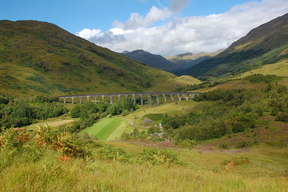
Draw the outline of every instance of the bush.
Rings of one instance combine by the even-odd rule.
[[[245,148],[253,145],[251,144],[253,143],[246,141],[241,141],[237,143],[235,147],[238,148]]]
[[[222,149],[229,149],[229,147],[227,143],[221,143],[217,145],[219,146],[218,147]]]
[[[74,118],[79,118],[80,116],[80,111],[81,109],[79,105],[78,105],[74,107],[70,112],[71,117]]]
[[[170,165],[183,165],[183,163],[179,161],[176,155],[170,150],[151,149],[145,149],[139,156],[139,160],[145,163],[148,163],[154,165],[163,165],[161,164]]]
[[[36,119],[42,119],[42,120],[46,119],[60,116],[68,112],[68,111],[64,106],[63,104],[57,103],[42,103],[44,104],[39,104],[36,106],[32,108],[35,120]]]
[[[37,96],[31,101],[35,102],[44,103],[48,103],[59,102],[59,98],[57,97],[53,97],[41,96]]]
[[[177,146],[184,147],[192,147],[196,145],[197,143],[198,142],[194,140],[190,140],[186,139],[185,140],[181,140],[176,143]]]
[[[148,132],[150,134],[161,133],[162,132],[160,128],[158,126],[154,126],[150,128],[149,127]]]
[[[250,163],[250,160],[248,158],[244,157],[236,157],[238,158],[234,158],[229,160],[224,160],[221,164],[226,166],[226,165],[230,164],[232,166],[236,166]]]
[[[250,81],[252,83],[271,83],[273,82],[281,79],[282,78],[274,75],[269,75],[257,74],[253,74],[255,75],[251,75],[244,78],[246,80]]]
[[[97,151],[97,156],[99,159],[113,161],[131,162],[133,160],[131,155],[127,154],[124,150],[120,148],[116,148],[116,149],[111,147],[107,145],[104,145],[104,146],[100,148],[101,149]]]
[[[245,100],[245,97],[247,93],[245,95],[243,90],[224,90],[226,91],[221,90],[217,90],[215,91],[203,93],[199,95],[196,95],[194,99],[196,101],[221,101],[229,105],[239,106],[243,104]]]
[[[277,114],[276,119],[277,121],[288,122],[288,112],[281,112]]]
[[[129,113],[129,111],[128,110],[124,110],[121,115],[123,116],[127,116]]]
[[[48,127],[41,127],[37,133],[38,137],[37,138],[37,144],[42,147],[50,147],[55,150],[59,152],[63,155],[71,157],[82,157],[82,158],[90,154],[85,150],[77,138],[67,132],[59,131],[53,131]]]
[[[9,99],[8,98],[1,95],[0,96],[0,105],[3,104],[5,105],[9,103]]]

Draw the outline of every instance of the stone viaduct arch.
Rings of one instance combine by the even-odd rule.
[[[148,93],[122,93],[102,94],[80,95],[78,95],[60,96],[59,99],[63,101],[65,105],[69,100],[72,104],[76,104],[76,99],[81,105],[85,99],[88,103],[92,100],[96,103],[101,100],[104,101],[108,99],[110,104],[112,104],[116,101],[120,101],[122,97],[128,98],[129,97],[134,101],[132,102],[136,103],[136,99],[140,100],[140,105],[145,105],[144,100],[147,99],[147,101],[148,105],[152,105],[154,100],[158,106],[160,103],[160,99],[162,98],[164,103],[171,102],[185,100],[189,100],[189,98],[194,98],[194,96],[200,94],[199,92],[152,92]]]

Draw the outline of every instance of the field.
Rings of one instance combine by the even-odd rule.
[[[123,133],[130,133],[134,127],[140,128],[144,128],[148,125],[143,124],[145,117],[150,115],[156,114],[160,114],[162,115],[166,113],[170,115],[177,115],[184,114],[193,110],[196,105],[195,101],[189,100],[191,101],[185,101],[169,103],[164,104],[157,106],[150,106],[146,105],[140,108],[124,117],[120,116],[103,118],[92,126],[85,129],[80,132],[81,135],[86,133],[91,137],[95,137],[101,140],[107,140],[111,141],[112,140],[119,139]]]
[[[286,59],[284,59],[278,62],[273,64],[265,65],[257,69],[246,72],[238,76],[241,78],[251,75],[256,74],[273,75],[281,76],[286,77],[288,76],[288,60]]]
[[[191,100],[187,101],[182,100],[180,103],[179,101],[158,105],[160,106],[151,106],[145,105],[139,109],[134,112],[133,112],[126,116],[125,117],[133,122],[134,126],[138,128],[145,127],[144,123],[143,125],[144,116],[148,114],[162,114],[175,115],[179,115],[187,113],[194,110],[198,102],[196,102]],[[168,102],[170,102],[170,98],[167,97]]]
[[[90,137],[94,137],[99,139],[102,140],[110,140],[119,139],[123,133],[128,131],[131,130],[131,129],[127,120],[119,118],[120,117],[110,117],[112,118],[107,117],[102,119],[98,122],[96,123],[92,126],[85,129],[80,132],[80,134],[85,134],[87,133]]]

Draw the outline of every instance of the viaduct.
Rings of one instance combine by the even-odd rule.
[[[60,96],[59,99],[63,101],[65,105],[69,100],[73,105],[77,99],[81,105],[84,99],[85,100],[89,102],[90,102],[90,98],[94,98],[94,102],[97,103],[99,97],[103,101],[105,101],[105,97],[106,99],[107,97],[112,105],[115,100],[115,96],[116,97],[118,102],[121,98],[122,97],[128,98],[128,97],[132,98],[133,102],[136,103],[136,98],[140,98],[140,104],[144,106],[144,98],[146,98],[148,102],[148,105],[152,105],[153,100],[155,101],[158,106],[160,103],[160,98],[162,97],[165,104],[167,101],[167,97],[171,99],[169,100],[172,102],[176,100],[181,101],[182,99],[189,100],[189,98],[194,98],[194,96],[200,94],[199,92],[155,92],[151,93],[122,93],[102,94],[81,95]],[[153,97],[154,99],[151,98]]]

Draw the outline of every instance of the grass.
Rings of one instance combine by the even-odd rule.
[[[127,121],[127,120],[116,117],[110,117],[112,118],[107,117],[102,119],[98,122],[96,123],[92,126],[85,129],[80,132],[80,134],[84,134],[86,133],[91,137],[95,137],[101,140],[110,140],[119,139],[123,133],[130,129],[129,128],[129,124]]]
[[[169,115],[178,115],[185,114],[191,111],[193,111],[197,104],[198,103],[192,100],[187,101],[183,100],[181,102],[177,101],[178,102],[173,102],[159,105],[160,106],[151,106],[145,105],[143,106],[139,109],[131,113],[124,117],[132,121],[135,127],[139,127],[139,128],[143,127],[143,121],[146,115],[149,114],[163,114],[167,113]],[[167,100],[170,102],[169,99],[171,99],[167,97]]]
[[[179,158],[188,164],[184,167],[170,166],[170,167],[159,165],[155,166],[139,165],[122,163],[115,161],[110,162],[98,160],[94,160],[86,161],[82,159],[74,159],[67,161],[62,161],[57,158],[57,154],[48,153],[38,161],[30,162],[24,159],[18,159],[16,164],[5,167],[1,166],[0,178],[0,185],[1,191],[18,191],[22,192],[45,191],[107,191],[120,192],[124,191],[131,192],[139,191],[166,192],[178,191],[189,192],[193,191],[202,192],[236,192],[240,191],[247,192],[253,191],[254,192],[286,192],[288,187],[287,168],[287,149],[258,148],[240,153],[229,151],[224,152],[218,151],[209,151],[200,153],[195,149],[172,149],[178,154]],[[249,159],[249,163],[233,167],[227,171],[223,163],[224,161],[244,157]],[[138,146],[120,142],[113,142],[114,146],[120,145],[121,146],[126,145],[125,150],[130,151],[139,151],[146,147]],[[3,164],[5,157],[1,158]]]
[[[65,125],[68,126],[72,124],[75,120],[78,120],[74,118],[70,118],[62,116],[62,117],[51,118],[46,120],[42,120],[38,122],[32,124],[26,127],[26,128],[31,129],[40,128],[38,127],[48,126],[52,128],[53,128]]]
[[[235,140],[249,135],[253,136],[252,132],[246,132],[204,142],[192,149],[182,148],[170,148],[186,166],[142,165],[130,163],[122,163],[116,160],[108,161],[93,158],[85,159],[73,158],[65,161],[60,159],[58,154],[50,149],[40,149],[45,151],[29,153],[33,146],[23,146],[28,152],[18,156],[16,151],[0,151],[0,188],[2,192],[18,191],[22,192],[55,191],[95,191],[132,192],[136,191],[169,192],[175,191],[219,192],[286,192],[288,187],[288,148],[264,145],[263,143],[241,150],[229,147],[229,151],[213,147],[213,142],[216,147],[218,143],[225,142],[232,145]],[[133,119],[134,115],[142,117],[148,114],[168,113],[174,115],[199,109],[197,103],[193,101],[185,101],[176,103],[170,103],[152,107],[146,106],[124,117]],[[84,130],[89,134],[101,135],[108,140],[112,140],[123,132],[129,123],[119,117],[105,118],[91,127]],[[288,124],[272,121],[268,115],[262,119],[268,122],[269,129],[262,127],[255,129],[259,141],[287,139],[287,134],[283,134]],[[120,148],[131,154],[135,154],[152,147],[146,145],[136,144],[120,141],[96,141],[101,144],[107,144],[115,148]],[[248,159],[246,164],[226,166],[222,163],[237,159]],[[93,154],[97,147],[91,149]]]
[[[272,75],[274,75],[286,77],[288,76],[288,61],[287,59],[283,59],[283,60],[277,62],[273,64],[265,65],[257,69],[246,72],[236,77],[244,78],[242,77],[244,77],[255,74]]]

